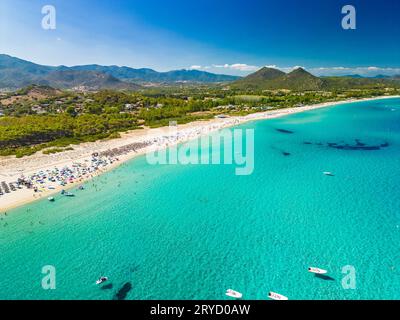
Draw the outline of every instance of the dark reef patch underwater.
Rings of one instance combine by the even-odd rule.
[[[281,133],[289,134],[293,134],[294,132],[289,130],[283,129],[277,129],[275,130]]]
[[[343,141],[337,142],[320,143],[322,142],[314,143],[314,145],[321,146],[327,146],[327,147],[336,149],[341,150],[364,151],[369,151],[380,150],[383,148],[389,147],[389,143],[388,142],[384,142],[379,144],[373,144],[369,145],[364,143],[359,139],[354,139],[355,143],[355,144],[346,143]],[[306,141],[302,144],[308,145],[312,145],[313,143]]]

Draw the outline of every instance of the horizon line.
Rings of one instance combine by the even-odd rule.
[[[338,67],[307,67],[303,66],[281,67],[274,65],[253,66],[240,63],[219,65],[213,64],[209,66],[203,66],[193,65],[189,67],[176,67],[178,68],[164,71],[160,71],[155,68],[149,67],[135,67],[127,65],[90,63],[88,64],[74,64],[70,65],[66,64],[59,64],[55,65],[49,64],[44,64],[22,58],[6,53],[0,53],[0,55],[6,56],[35,64],[41,66],[58,68],[61,67],[74,68],[72,67],[94,66],[109,67],[128,68],[138,70],[151,70],[160,73],[166,73],[176,71],[195,71],[206,72],[212,74],[236,77],[244,77],[260,70],[264,68],[268,68],[282,71],[286,73],[299,69],[303,69],[315,75],[313,72],[318,71],[343,71],[341,72],[349,71],[348,73],[341,75],[325,75],[321,74],[317,76],[350,76],[373,77],[381,75],[388,76],[385,72],[394,72],[391,76],[395,76],[400,73],[400,67],[359,66],[345,67],[342,66]],[[216,71],[209,71],[213,68],[229,69],[231,70],[242,71],[246,74],[240,75],[234,75]],[[378,74],[367,76],[369,75],[364,75],[354,72],[358,70],[363,72],[368,71],[377,73]],[[245,68],[248,67],[248,70],[240,70]],[[378,73],[380,70],[382,74]]]

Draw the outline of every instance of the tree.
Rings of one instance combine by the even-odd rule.
[[[68,108],[67,106],[66,112],[67,114],[73,117],[75,117],[77,114],[74,107],[70,106]]]

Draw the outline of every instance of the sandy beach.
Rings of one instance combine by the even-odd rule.
[[[224,118],[217,118],[206,121],[199,121],[177,126],[178,136],[172,135],[170,127],[136,130],[121,134],[121,138],[74,145],[72,150],[50,155],[46,155],[41,152],[31,156],[18,159],[14,157],[0,157],[0,182],[13,183],[23,176],[28,177],[42,171],[76,167],[89,163],[92,159],[94,154],[98,154],[110,160],[106,166],[99,168],[94,172],[87,173],[70,181],[64,186],[54,183],[48,183],[36,193],[33,189],[23,188],[0,196],[0,213],[5,212],[13,208],[41,199],[46,198],[65,189],[71,189],[96,176],[112,169],[130,159],[143,154],[168,147],[180,143],[185,142],[221,129],[238,125],[250,121],[270,119],[292,114],[320,108],[329,107],[348,102],[395,98],[400,96],[384,96],[375,98],[355,99],[291,108],[272,110],[264,112],[251,114],[246,116],[239,116]]]

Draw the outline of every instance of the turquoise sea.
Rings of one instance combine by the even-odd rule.
[[[0,299],[228,299],[224,292],[229,288],[242,292],[244,299],[266,299],[269,291],[281,293],[292,299],[400,299],[400,99],[351,103],[292,115],[271,120],[252,122],[239,127],[255,129],[255,170],[251,176],[235,176],[235,165],[148,165],[145,157],[137,158],[87,183],[85,191],[75,191],[76,198],[56,197],[56,202],[41,201],[14,210],[0,219]],[[45,264],[56,267],[56,290],[42,290],[42,268]],[[355,266],[357,288],[344,290],[342,286],[342,268],[347,265]],[[329,270],[329,279],[318,278],[307,272],[309,265]],[[99,287],[93,283],[103,274],[111,279],[107,286]],[[323,175],[324,170],[334,172],[333,177]]]

